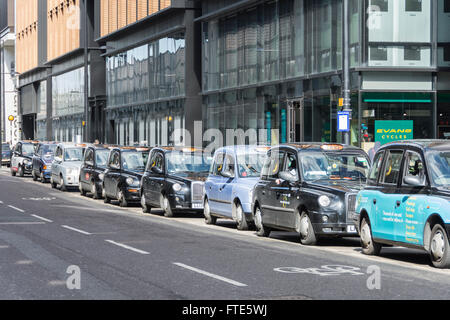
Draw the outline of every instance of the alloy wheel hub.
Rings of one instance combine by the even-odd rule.
[[[432,240],[431,249],[433,255],[436,260],[439,260],[443,258],[444,254],[445,246],[445,242],[443,234],[441,232],[437,232],[434,236]]]

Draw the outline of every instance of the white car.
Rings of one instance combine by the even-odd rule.
[[[59,184],[61,191],[65,191],[69,188],[79,188],[79,175],[85,150],[87,146],[86,144],[63,143],[58,145],[54,154],[54,158],[51,171],[51,178],[50,180],[52,188],[56,188]]]

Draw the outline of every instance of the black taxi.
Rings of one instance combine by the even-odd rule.
[[[296,232],[300,234],[301,243],[305,245],[315,245],[320,237],[333,237],[358,236],[353,221],[357,192],[364,187],[370,166],[370,161],[366,153],[360,148],[338,144],[318,143],[302,143],[296,144],[283,145],[270,149],[259,180],[253,192],[253,214],[258,236],[269,236],[271,230],[283,230]]]
[[[205,152],[200,148],[178,147],[162,147],[152,149],[146,170],[141,183],[141,204],[144,212],[149,213],[152,208],[163,208],[165,217],[172,217],[175,211],[198,211],[203,212],[203,207],[204,183],[209,173],[212,160],[212,155]]]
[[[107,167],[110,150],[114,147],[113,146],[105,145],[91,145],[86,148],[84,156],[82,165],[80,170],[79,185],[80,193],[84,196],[89,192],[91,193],[94,199],[98,199],[102,197],[102,188],[104,173]]]
[[[13,149],[11,155],[10,168],[12,176],[16,176],[17,173],[21,178],[26,174],[32,174],[32,158],[35,153],[36,147],[39,141],[24,140],[18,142]]]
[[[148,147],[116,147],[111,150],[109,155],[107,167],[104,173],[102,189],[102,194],[105,203],[109,203],[112,200],[118,200],[122,207],[127,207],[129,203],[140,203],[140,181],[144,173],[150,150]]]

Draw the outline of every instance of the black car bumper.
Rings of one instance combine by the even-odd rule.
[[[136,188],[130,187],[124,190],[124,195],[127,202],[138,203],[140,203],[141,199],[140,194],[140,188]]]
[[[172,194],[167,197],[171,206],[172,210],[188,211],[203,212],[204,206],[203,201],[193,202],[188,200],[184,197],[185,196]]]
[[[353,237],[358,236],[358,232],[354,223],[312,223],[313,228],[316,235],[327,236]]]

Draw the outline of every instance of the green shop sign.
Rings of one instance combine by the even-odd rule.
[[[402,140],[409,140],[414,139],[413,130],[413,120],[400,120],[398,121],[375,121],[375,141],[379,142],[383,145],[390,142]]]

